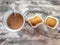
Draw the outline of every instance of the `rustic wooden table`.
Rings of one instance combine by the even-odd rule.
[[[8,4],[10,4],[14,2],[14,0],[11,0],[9,1],[9,0],[0,0],[0,3],[1,5],[0,5],[0,45],[60,45],[60,39],[49,38],[50,38],[42,35],[37,34],[37,35],[39,35],[39,36],[30,36],[31,34],[28,35],[26,34],[27,32],[25,33],[21,31],[20,31],[16,33],[10,32],[10,31],[5,30],[5,28],[3,26],[1,21],[2,20],[2,16],[5,14],[5,12],[9,10],[9,7],[8,7],[9,6]],[[45,12],[51,14],[52,13],[52,15],[54,15],[54,16],[56,15],[59,16],[60,15],[60,5],[54,5],[55,3],[53,3],[51,2],[52,0],[50,1],[43,0],[44,1],[40,0],[36,2],[42,3],[41,4],[39,4],[40,7],[45,7],[45,8],[43,9]],[[46,8],[46,7],[49,7],[56,10],[52,10],[52,12],[50,11],[51,10]],[[23,28],[29,27],[27,28],[27,30],[30,28],[32,30],[31,27],[30,27],[28,25]],[[32,3],[34,3],[34,4],[30,4],[30,5],[33,5],[37,3],[34,3],[34,0],[33,1]],[[28,0],[25,0],[29,2]],[[59,4],[59,3],[56,3],[56,4]],[[44,9],[46,9],[45,11]],[[47,5],[47,4],[49,4]],[[46,11],[46,10],[48,10]],[[54,14],[56,14],[54,15]],[[30,33],[32,33],[30,32]],[[36,32],[35,33],[36,34]],[[36,1],[36,0],[35,0]],[[40,1],[40,2],[39,1]],[[53,1],[54,2],[54,1]],[[56,1],[57,2],[57,1]],[[38,3],[37,4],[38,4]],[[39,9],[38,9],[39,10]]]

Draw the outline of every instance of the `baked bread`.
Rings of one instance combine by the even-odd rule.
[[[54,27],[56,26],[57,22],[57,20],[55,18],[49,17],[46,19],[46,25],[48,25],[48,26],[53,28]]]
[[[42,19],[37,15],[33,17],[34,18],[29,19],[29,22],[34,26],[35,26],[40,23],[42,23]]]

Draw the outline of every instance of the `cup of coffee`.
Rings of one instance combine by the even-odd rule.
[[[25,23],[25,20],[22,13],[16,10],[15,10],[14,14],[11,10],[7,12],[6,12],[4,16],[3,17],[3,25],[5,28],[6,29],[10,31],[14,32],[18,31],[22,29]]]

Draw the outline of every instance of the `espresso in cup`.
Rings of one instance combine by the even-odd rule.
[[[7,23],[10,28],[12,29],[16,29],[20,28],[23,24],[23,16],[22,18],[21,14],[17,13],[14,13],[10,14],[10,15],[7,19]]]
[[[15,32],[20,30],[24,27],[25,21],[24,17],[22,13],[16,10],[15,11],[13,14],[12,10],[11,10],[7,12],[6,12],[4,16],[3,17],[3,22],[2,22],[5,29],[9,31]]]

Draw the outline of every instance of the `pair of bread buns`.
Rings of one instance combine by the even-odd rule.
[[[45,22],[46,25],[53,28],[54,27],[56,26],[57,22],[57,20],[56,19],[52,17],[48,17]],[[35,26],[40,23],[42,23],[43,19],[42,21],[42,17],[41,19],[38,15],[34,16],[33,18],[29,19],[29,22],[34,26]]]

